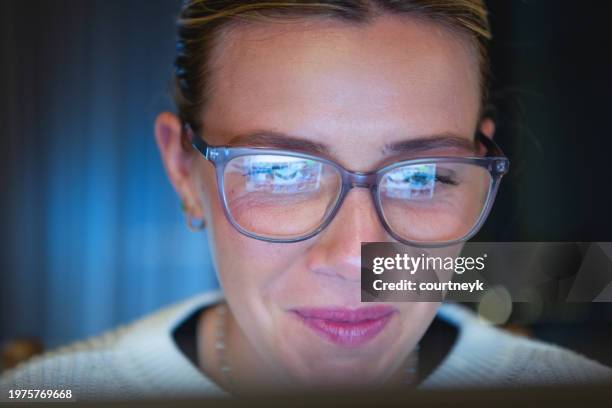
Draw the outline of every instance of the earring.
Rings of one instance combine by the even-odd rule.
[[[187,207],[184,202],[181,202],[181,209],[185,215],[188,228],[192,231],[195,232],[199,231],[205,228],[206,227],[206,223],[204,219],[198,219],[192,216],[191,215]]]
[[[188,214],[187,215],[187,223],[188,227],[191,231],[196,232],[202,230],[206,227],[206,223],[204,219],[199,219],[195,218]]]

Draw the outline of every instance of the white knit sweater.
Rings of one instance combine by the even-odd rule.
[[[67,346],[35,358],[4,374],[0,380],[0,401],[6,400],[9,389],[70,389],[77,400],[108,398],[113,399],[228,395],[197,369],[178,348],[172,337],[172,330],[199,308],[218,301],[222,295],[218,292],[210,292],[166,308],[128,325],[99,336]],[[612,379],[611,369],[568,350],[513,335],[483,323],[469,310],[458,305],[444,304],[439,309],[438,316],[458,329],[459,334],[450,352],[443,361],[419,386],[423,389],[442,388],[568,384],[586,383]]]

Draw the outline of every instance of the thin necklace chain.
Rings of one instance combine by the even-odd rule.
[[[230,389],[234,388],[234,380],[232,375],[232,371],[227,358],[226,335],[227,328],[226,327],[228,309],[225,303],[221,303],[217,309],[218,316],[216,326],[216,334],[215,347],[219,364],[220,370],[225,382]],[[415,385],[418,377],[419,355],[420,346],[418,343],[408,357],[402,380],[402,384]]]
[[[225,304],[221,303],[217,309],[218,317],[216,327],[216,333],[215,348],[217,352],[217,356],[219,363],[220,370],[225,382],[229,387],[233,387],[234,384],[230,366],[227,360],[226,345],[225,337],[226,333],[226,323],[228,310]]]

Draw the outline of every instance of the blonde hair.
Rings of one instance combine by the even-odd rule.
[[[229,0],[186,0],[180,12],[178,23],[177,53],[175,63],[174,90],[174,98],[180,120],[198,131],[200,127],[199,119],[210,96],[212,89],[210,82],[213,53],[224,31],[242,23],[254,21],[289,21],[311,17],[333,18],[357,24],[366,23],[381,13],[400,14],[411,16],[440,24],[450,30],[467,36],[478,53],[481,83],[482,107],[488,99],[489,67],[488,45],[491,35],[486,8],[483,0],[333,0],[251,1]]]

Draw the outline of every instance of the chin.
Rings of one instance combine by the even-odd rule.
[[[359,349],[353,349],[350,356],[341,356],[330,352],[329,348],[317,349],[313,344],[311,348],[299,354],[299,350],[293,350],[292,354],[284,364],[288,369],[295,382],[298,386],[330,389],[358,386],[365,386],[370,387],[380,383],[386,366],[385,361],[389,360],[384,354],[383,350],[376,354],[369,354],[360,353]]]
[[[341,369],[334,367],[323,366],[308,373],[306,377],[300,378],[300,382],[304,387],[320,389],[335,390],[350,388],[375,388],[381,381],[382,376],[378,373],[368,372],[362,365],[358,365],[352,368],[346,367]]]

